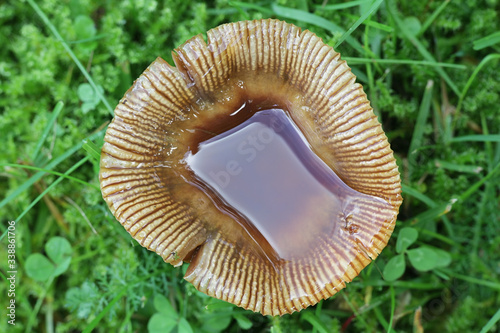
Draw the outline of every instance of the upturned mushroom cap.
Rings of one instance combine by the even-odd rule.
[[[144,247],[159,254],[166,262],[176,266],[185,261],[190,263],[185,278],[199,290],[209,295],[266,315],[281,315],[303,309],[333,295],[359,274],[364,267],[382,251],[391,235],[402,200],[400,178],[392,150],[363,90],[341,56],[314,34],[278,20],[261,20],[224,24],[207,32],[208,44],[198,35],[176,49],[173,55],[176,67],[171,66],[160,58],[156,59],[134,83],[115,108],[115,117],[107,130],[101,157],[100,183],[103,196],[117,220]],[[253,103],[256,109],[283,109],[299,128],[312,150],[333,173],[338,191],[335,203],[330,203],[326,197],[312,198],[305,205],[305,214],[293,219],[283,232],[284,242],[292,245],[283,252],[273,247],[273,243],[249,225],[220,210],[204,189],[197,185],[192,171],[186,164],[186,154],[195,150],[201,134],[217,130],[219,134],[229,129],[224,123],[235,112]],[[315,227],[314,223],[325,216],[328,226]]]

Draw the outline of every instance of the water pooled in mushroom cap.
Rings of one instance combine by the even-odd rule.
[[[261,247],[273,265],[278,265],[280,260],[291,260],[303,257],[315,248],[317,239],[325,235],[332,239],[343,233],[347,227],[346,216],[360,215],[359,208],[351,203],[358,199],[368,202],[376,201],[383,207],[384,201],[360,193],[347,186],[310,148],[305,138],[284,111],[279,109],[258,111],[251,118],[227,131],[198,144],[195,153],[189,150],[183,160],[193,175],[186,177],[188,181],[201,189],[209,196],[220,211],[228,214],[240,224],[255,242],[254,247]],[[390,215],[381,218],[388,220],[394,217]]]
[[[340,56],[313,34],[277,20],[263,20],[223,25],[207,32],[208,46],[198,35],[181,46],[174,57],[176,69],[158,58],[138,79],[115,110],[115,117],[106,134],[101,161],[101,186],[104,197],[115,216],[137,241],[175,266],[186,260],[191,262],[185,278],[201,291],[251,310],[274,315],[297,311],[334,294],[359,273],[385,246],[392,232],[401,200],[399,174],[386,138],[360,86]]]

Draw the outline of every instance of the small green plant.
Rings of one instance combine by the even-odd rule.
[[[98,44],[96,40],[100,38],[96,34],[96,29],[95,24],[91,17],[84,15],[79,15],[73,20],[74,28],[77,40],[70,44],[76,44],[76,47],[83,51],[88,52],[92,51],[97,48]]]
[[[427,246],[422,246],[410,249],[407,249],[415,243],[418,238],[418,232],[415,228],[409,227],[405,227],[400,230],[397,240],[396,249],[397,255],[390,259],[384,269],[383,274],[386,281],[395,281],[403,275],[406,269],[405,253],[407,256],[412,266],[417,270],[423,272],[429,271],[436,268],[440,268],[448,266],[451,262],[451,257],[447,251]]]
[[[95,309],[95,305],[101,297],[99,290],[95,283],[87,281],[85,281],[81,287],[74,287],[68,290],[65,297],[65,306],[73,312],[75,312],[78,318],[82,318],[83,319],[88,318]]]
[[[79,97],[82,102],[82,112],[85,114],[95,109],[100,102],[99,95],[95,91],[89,83],[83,83],[79,85],[77,93]],[[97,87],[102,95],[104,91],[101,85],[97,86]]]
[[[154,314],[151,318],[148,323],[148,333],[166,333],[170,332],[175,328],[177,328],[177,331],[181,333],[189,333],[193,332],[193,330],[185,317],[179,316],[178,312],[174,309],[169,301],[163,295],[159,294],[154,297],[154,307],[158,312]]]
[[[246,311],[237,308],[232,304],[203,296],[208,303],[205,307],[205,312],[200,315],[200,319],[201,327],[197,327],[193,328],[186,319],[186,315],[182,314],[173,307],[171,302],[164,295],[158,294],[154,296],[154,306],[157,311],[150,319],[148,323],[148,332],[151,333],[168,333],[176,330],[180,333],[188,333],[200,330],[204,332],[224,332],[229,326],[233,319],[242,330],[249,330],[253,325],[252,321],[245,315]]]
[[[29,255],[26,261],[25,267],[27,275],[37,281],[43,282],[48,280],[49,278],[58,276],[64,273],[69,267],[71,260],[72,248],[70,243],[65,238],[59,237],[53,237],[46,243],[45,248],[46,256],[40,253],[36,253]]]

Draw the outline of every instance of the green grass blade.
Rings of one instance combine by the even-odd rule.
[[[452,272],[453,271],[446,270],[446,273],[453,277],[475,284],[483,286],[500,291],[500,283],[498,282],[486,280],[481,279],[464,275]]]
[[[97,35],[93,37],[79,40],[73,41],[68,41],[65,43],[72,44],[79,44],[91,42],[99,40],[104,38],[111,37],[112,35],[108,33],[109,34],[103,34]]]
[[[247,3],[238,1],[229,1],[229,5],[233,7],[243,8],[248,9],[253,9],[258,11],[269,16],[275,15],[274,14],[274,13],[271,9],[251,3]]]
[[[4,280],[5,284],[5,285],[9,285],[9,280],[8,280],[6,275],[2,274],[4,273],[0,271],[0,277]]]
[[[424,132],[428,117],[430,112],[430,108],[433,90],[433,86],[434,82],[430,79],[427,83],[422,99],[415,127],[413,133],[409,148],[408,154],[409,168],[410,179],[411,179],[412,169],[416,164],[416,160],[417,152],[418,148],[422,146],[423,142]]]
[[[424,61],[405,59],[406,60],[400,59],[372,59],[368,58],[348,57],[341,57],[346,61],[351,64],[358,64],[375,63],[391,65],[401,65],[399,64],[408,65],[418,65],[434,67],[444,67],[458,69],[464,69],[468,68],[464,65],[458,64],[453,64],[437,62]]]
[[[373,308],[373,311],[380,325],[387,331],[389,331],[389,324],[385,318],[384,319],[384,315],[382,312],[380,308],[380,304],[379,304]]]
[[[449,4],[450,0],[445,0],[433,13],[432,15],[427,18],[427,19],[422,25],[417,35],[418,36],[422,36],[429,27],[446,7]]]
[[[495,154],[493,159],[494,163],[500,163],[500,144],[497,144],[496,147]]]
[[[345,33],[344,29],[330,21],[324,18],[314,14],[300,10],[285,7],[273,4],[272,8],[275,14],[282,17],[286,18],[293,19],[311,24],[319,27],[329,31],[333,33]],[[359,53],[364,54],[363,46],[356,40],[349,36],[346,38],[346,42],[359,52]]]
[[[238,6],[235,5],[234,7],[238,10],[239,13],[240,11],[240,15],[241,13],[244,20],[249,20],[250,18],[249,14],[242,8]]]
[[[392,33],[394,29],[393,28],[393,27],[370,20],[366,20],[368,21],[364,21],[363,24],[389,33]]]
[[[457,199],[452,199],[446,203],[442,203],[423,212],[417,215],[406,222],[415,225],[421,224],[427,221],[431,221],[451,211],[452,207],[457,201]]]
[[[84,139],[82,142],[82,147],[94,160],[99,161],[100,161],[101,149],[90,140],[88,139]]]
[[[475,69],[473,73],[472,73],[462,91],[459,95],[459,99],[455,113],[455,119],[457,118],[463,102],[463,100],[476,77],[481,70],[485,65],[491,61],[498,59],[500,59],[500,54],[490,54],[484,58]]]
[[[389,323],[387,332],[389,333],[393,331],[393,329],[392,329],[395,311],[395,305],[396,301],[395,300],[395,294],[394,287],[392,286],[390,286],[391,304],[391,310]]]
[[[54,280],[55,276],[51,276],[49,280],[45,283],[45,285],[41,294],[38,298],[34,308],[30,315],[26,325],[26,329],[25,332],[29,333],[32,332],[32,328],[36,318],[45,299],[49,290],[49,288]]]
[[[101,100],[112,117],[114,115],[113,109],[100,91],[92,78],[78,59],[69,46],[59,33],[55,26],[51,22],[34,0],[27,0],[27,1],[40,18],[53,34],[63,47],[70,56],[75,63]]]
[[[404,184],[402,184],[402,190],[403,194],[407,194],[414,197],[419,200],[421,201],[430,207],[436,207],[437,203],[419,191],[408,186]]]
[[[473,49],[476,50],[480,50],[493,45],[500,43],[500,31],[499,31],[482,38],[473,42]]]
[[[57,179],[51,184],[38,196],[31,203],[15,220],[17,222],[22,219],[27,212],[37,203],[54,187],[58,184],[64,179],[70,174],[89,159],[89,157],[87,156],[78,162],[65,172],[63,176],[61,176]],[[6,236],[7,232],[6,230],[0,237],[0,241]],[[41,172],[40,172],[36,174],[38,174],[42,175],[45,173]],[[31,179],[34,177],[30,178]],[[27,183],[26,181],[25,184]]]
[[[0,163],[0,166],[7,167],[21,168],[26,169],[40,171],[45,173],[49,173],[57,176],[62,177],[67,179],[84,185],[89,186],[97,190],[101,190],[96,186],[80,179],[51,170],[32,166],[26,165],[7,163]]]
[[[18,222],[23,218],[28,211],[42,199],[44,195],[48,193],[49,191],[63,180],[66,178],[62,176],[61,176],[52,183],[36,198],[32,202],[16,219],[15,221]],[[63,174],[66,176],[70,174],[79,167],[86,162],[89,158],[88,156],[87,156],[75,164]],[[0,238],[0,239],[3,238],[3,234]]]
[[[369,94],[369,98],[371,102],[374,112],[380,122],[383,123],[382,116],[377,106],[378,103],[375,92],[375,81],[373,72],[371,64],[367,62],[366,66],[366,73],[368,78]],[[369,46],[370,45],[369,38],[369,26],[365,26],[364,37],[364,42],[366,54],[366,56],[374,56]],[[380,72],[382,71],[379,65],[377,63],[376,66]]]
[[[493,316],[483,327],[480,332],[481,333],[486,333],[490,331],[500,319],[500,307],[495,314]]]
[[[389,12],[405,38],[412,43],[422,56],[427,60],[431,62],[437,62],[432,55],[416,37],[417,36],[412,35],[406,26],[403,22],[399,17],[394,8],[394,1],[389,1],[387,8]],[[436,72],[440,75],[457,96],[460,96],[460,92],[458,88],[448,75],[443,69],[439,67],[435,67]]]
[[[370,330],[370,326],[366,321],[362,315],[361,316],[362,313],[358,311],[359,309],[355,307],[352,303],[344,290],[343,291],[342,289],[341,294],[343,298],[351,309],[354,314],[356,315],[356,319],[360,321],[360,324],[364,326],[365,327],[364,331],[368,332]]]
[[[442,233],[433,232],[429,230],[425,229],[418,229],[419,233],[425,235],[429,236],[429,237],[437,239],[452,246],[463,249],[463,246],[456,242],[452,239],[441,234]]]
[[[452,171],[460,172],[465,173],[473,173],[477,174],[481,172],[483,168],[479,166],[466,165],[458,164],[440,160],[435,160],[435,166],[439,168],[443,168]]]
[[[17,188],[8,196],[1,201],[0,202],[0,208],[4,207],[8,203],[15,198],[22,192],[26,190],[31,186],[37,181],[42,178],[45,172],[38,172]],[[56,166],[81,149],[82,143],[80,142],[74,146],[69,149],[63,154],[54,159],[45,166],[45,169],[50,170]],[[104,133],[105,129],[104,129],[91,135],[87,138],[92,139],[98,137]],[[4,237],[2,236],[0,240]]]
[[[427,283],[415,281],[402,281],[400,280],[392,282],[389,282],[382,279],[377,280],[372,280],[364,282],[363,283],[364,286],[383,287],[394,285],[392,286],[399,288],[404,288],[420,290],[436,290],[441,289],[446,287],[446,285],[441,283],[431,282],[433,283]]]
[[[461,201],[465,201],[468,197],[478,190],[481,186],[491,178],[499,171],[500,171],[500,163],[498,163],[487,175],[477,182],[472,185],[469,189],[462,194],[459,198]]]
[[[16,197],[22,192],[26,190],[42,177],[46,172],[38,172],[32,176],[25,182],[21,186],[17,187],[14,191],[0,202],[0,209],[7,204]],[[45,168],[49,170],[56,166],[63,161],[80,149],[81,145],[72,147],[63,154],[50,162]]]
[[[208,8],[206,11],[208,15],[230,15],[236,13],[238,10],[234,8]]]
[[[316,315],[310,311],[306,311],[301,317],[312,325],[314,329],[321,333],[329,333],[328,329]]]
[[[492,135],[469,135],[465,136],[455,137],[450,140],[450,142],[500,142],[500,135],[490,134]]]
[[[83,333],[91,333],[101,320],[111,309],[126,293],[128,290],[128,286],[125,286],[111,301],[92,321],[83,331]]]
[[[487,154],[488,158],[488,170],[491,170],[495,164],[492,143],[488,141],[486,141],[485,143],[484,141],[485,150]],[[488,126],[488,122],[484,113],[481,113],[481,124],[484,135],[489,135],[490,133]]]
[[[314,7],[318,10],[333,11],[337,11],[337,10],[349,8],[361,5],[369,1],[367,0],[355,0],[357,1],[352,1],[344,3],[325,5],[317,5]]]
[[[53,125],[57,118],[63,108],[64,104],[62,101],[59,101],[54,108],[52,112],[51,118],[49,120],[46,127],[43,132],[38,141],[35,149],[32,155],[31,160],[33,162],[35,162],[37,158],[41,148],[44,143],[46,139],[48,134],[53,126]]]
[[[384,0],[376,0],[364,14],[346,31],[337,42],[334,47],[335,49],[340,45],[341,45],[343,41],[347,39],[352,33],[355,30],[371,15],[376,12],[376,11]]]

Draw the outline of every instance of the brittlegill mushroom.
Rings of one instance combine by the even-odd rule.
[[[282,21],[267,19],[224,24],[207,32],[207,43],[199,35],[189,40],[173,52],[174,67],[158,57],[144,72],[124,95],[115,110],[115,116],[106,133],[101,158],[100,181],[103,197],[116,218],[139,243],[175,266],[190,263],[184,278],[203,293],[265,315],[280,315],[300,310],[336,294],[382,251],[391,235],[402,200],[399,172],[387,139],[360,85],[340,55],[313,33]]]

